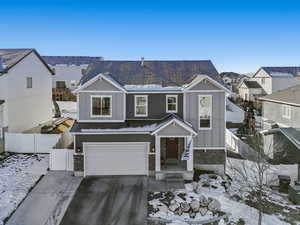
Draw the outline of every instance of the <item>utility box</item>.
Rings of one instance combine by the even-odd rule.
[[[293,203],[298,204],[300,205],[300,181],[295,181],[295,185],[293,186],[289,186],[289,198]]]
[[[289,187],[291,180],[292,179],[288,176],[280,175],[278,176],[279,182],[279,192],[288,193]]]

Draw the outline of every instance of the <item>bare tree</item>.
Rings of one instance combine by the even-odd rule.
[[[246,193],[253,198],[253,199],[257,204],[258,214],[258,225],[262,225],[262,215],[264,204],[264,197],[267,197],[270,185],[275,183],[276,178],[275,173],[270,163],[269,162],[269,158],[267,153],[273,151],[273,145],[267,152],[263,145],[263,140],[260,134],[256,133],[251,140],[251,146],[255,149],[256,153],[255,159],[254,161],[242,160],[232,160],[227,164],[231,176],[235,182],[237,182],[241,192]]]

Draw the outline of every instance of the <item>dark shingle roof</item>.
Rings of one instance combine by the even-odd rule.
[[[22,59],[33,51],[33,49],[0,49],[0,72],[5,72],[7,71]]]
[[[0,73],[5,73],[23,59],[28,55],[33,52],[34,52],[37,56],[52,74],[54,74],[53,72],[45,62],[35,49],[27,48],[29,49],[0,49]]]
[[[184,84],[188,83],[193,79],[195,75],[200,74],[204,74],[209,76],[216,80],[221,82],[219,75],[216,69],[210,60],[184,61],[142,61],[111,61],[103,60],[105,61],[96,62],[89,65],[87,69],[86,74],[82,77],[81,84],[83,84],[97,75],[101,73],[109,73],[112,77],[123,85],[128,84],[161,84],[164,86],[180,86]]]
[[[265,96],[260,99],[263,100],[272,101],[283,102],[287,103],[300,105],[300,97],[299,99],[300,93],[300,85],[295,85],[297,86],[290,87],[286,89],[281,90]]]
[[[244,81],[244,84],[249,88],[262,88],[258,82],[254,81]]]
[[[262,67],[260,68],[264,70],[271,76],[280,76],[280,74],[290,74],[294,76],[300,76],[300,67]]]
[[[47,64],[54,66],[58,64],[75,65],[80,65],[89,64],[95,62],[104,60],[103,59],[103,57],[99,57],[81,56],[42,56],[44,60],[45,60]]]

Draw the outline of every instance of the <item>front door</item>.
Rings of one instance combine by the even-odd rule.
[[[177,163],[178,161],[178,139],[176,138],[167,138],[166,143],[166,154],[167,164],[168,162],[170,163],[174,163],[172,162]]]

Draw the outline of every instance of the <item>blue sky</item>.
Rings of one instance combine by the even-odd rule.
[[[259,1],[255,0],[249,1],[244,0],[210,1],[171,1],[167,0],[163,1],[96,1],[58,0],[28,1],[1,0],[0,7],[0,25],[1,29],[0,42],[0,48],[21,48],[34,47],[43,55],[81,55],[102,56],[106,59],[140,59],[141,55],[147,59],[168,59],[181,60],[211,59],[219,71],[253,72],[260,66],[277,66],[300,65],[300,2],[294,1]]]

